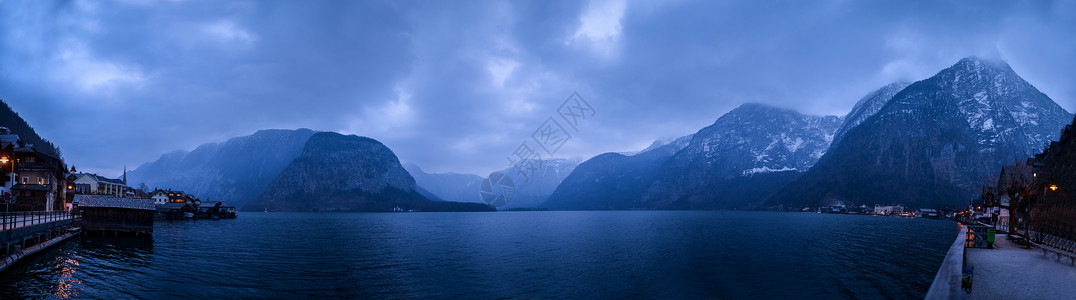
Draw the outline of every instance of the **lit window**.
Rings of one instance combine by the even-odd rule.
[[[22,184],[29,184],[29,177],[22,177]]]
[[[40,177],[39,176],[38,184],[40,185],[44,185],[45,183],[45,179]]]

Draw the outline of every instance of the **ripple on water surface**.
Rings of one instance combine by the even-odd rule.
[[[207,298],[223,296],[264,298],[343,297],[416,298],[581,297],[597,295],[613,298],[803,298],[922,298],[958,228],[954,222],[884,217],[787,213],[745,212],[618,211],[604,212],[399,213],[395,214],[330,213],[243,213],[237,220],[157,222],[152,239],[82,236],[36,255],[0,274],[0,298]]]

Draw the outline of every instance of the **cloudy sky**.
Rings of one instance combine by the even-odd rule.
[[[271,128],[307,128],[368,136],[384,142],[404,161],[415,162],[429,171],[485,173],[508,166],[506,158],[575,91],[597,111],[556,154],[560,157],[589,157],[603,152],[640,150],[656,139],[693,133],[744,102],[760,102],[813,114],[845,114],[861,96],[892,81],[923,79],[969,55],[1005,59],[1018,73],[1071,112],[1076,108],[1076,1],[632,1],[614,0],[568,1],[120,1],[0,1],[0,96],[44,136],[60,146],[69,164],[110,177],[171,152]]]

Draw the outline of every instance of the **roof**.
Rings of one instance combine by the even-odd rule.
[[[152,199],[138,198],[133,198],[117,197],[109,195],[75,195],[74,201],[78,203],[79,207],[101,207],[120,208],[142,210],[154,210],[155,208]]]
[[[96,174],[88,173],[80,173],[78,174],[74,174],[77,180],[83,177],[88,177],[93,180],[99,182],[107,183],[117,185],[121,185],[126,186],[121,179],[110,179]]]

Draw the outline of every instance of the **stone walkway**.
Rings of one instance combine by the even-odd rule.
[[[1025,249],[1021,246],[1006,240],[1005,234],[998,234],[995,249],[966,249],[966,264],[974,267],[972,292],[968,295],[968,299],[1076,299],[1076,267],[1071,266],[1068,258],[1062,257],[1060,262],[1056,260],[1056,255],[1050,254],[1044,255],[1040,248]]]

